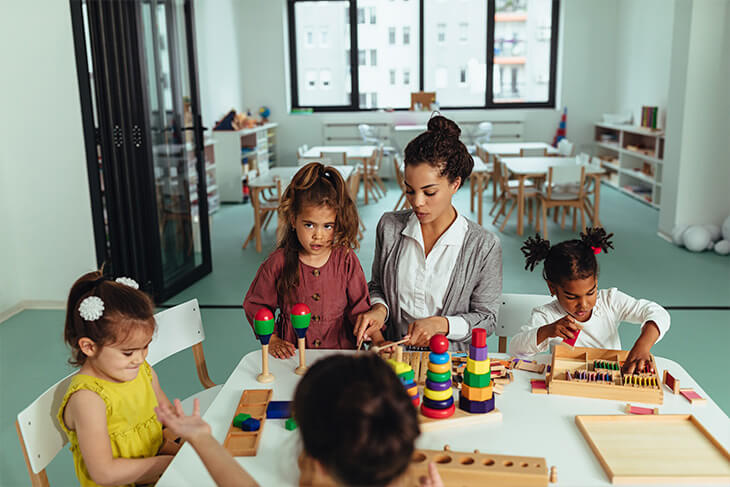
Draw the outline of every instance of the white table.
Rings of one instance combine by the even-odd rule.
[[[482,143],[481,146],[488,154],[500,156],[520,156],[521,149],[530,150],[536,150],[545,149],[548,155],[555,155],[559,153],[557,149],[546,143],[542,142],[512,142],[508,143]]]
[[[453,451],[472,451],[476,448],[485,453],[545,457],[549,466],[558,466],[558,486],[597,486],[610,485],[602,468],[575,424],[575,415],[623,414],[625,402],[551,395],[535,395],[530,392],[529,379],[540,378],[537,374],[513,370],[514,379],[497,398],[497,406],[503,413],[503,422],[424,433],[417,441],[417,448],[440,449],[448,443]],[[273,388],[273,400],[291,400],[300,376],[293,373],[298,361],[297,355],[286,360],[270,359],[270,369],[276,378],[274,383],[260,384],[255,379],[261,368],[261,351],[254,351],[243,357],[203,417],[211,425],[213,436],[221,442],[225,439],[236,406],[244,389]],[[301,443],[297,433],[284,430],[284,420],[267,420],[256,457],[237,457],[238,462],[263,486],[298,485],[299,474],[296,462]],[[693,414],[725,448],[730,449],[730,420],[679,364],[667,359],[655,357],[660,373],[666,368],[686,387],[691,387],[708,400],[706,405],[693,406],[680,395],[674,395],[665,388],[664,403],[660,408],[660,414]],[[191,446],[185,444],[159,481],[157,487],[205,487],[215,485]],[[316,359],[337,352],[328,350],[307,350],[307,363],[311,365]],[[506,354],[489,354],[495,358],[506,358]],[[542,355],[539,360],[546,363],[550,356]]]
[[[575,157],[500,157],[500,162],[505,164],[510,173],[514,174],[519,179],[518,196],[517,234],[523,236],[524,196],[524,187],[526,178],[546,178],[550,166],[575,166],[577,162]],[[600,177],[605,174],[605,170],[598,165],[585,165],[587,177],[592,177],[595,181],[594,203],[584,201],[585,208],[594,226],[600,226],[599,212],[600,196]]]
[[[255,238],[256,248],[258,252],[262,252],[261,231],[261,226],[262,206],[264,202],[260,200],[263,190],[277,187],[277,180],[282,182],[282,190],[286,188],[291,180],[302,167],[290,166],[282,166],[272,168],[251,179],[249,183],[251,201],[254,213],[254,218],[253,237]],[[354,166],[333,166],[337,170],[346,182],[354,171]]]

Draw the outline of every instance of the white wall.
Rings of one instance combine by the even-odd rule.
[[[622,0],[618,3],[616,31],[616,101],[614,113],[633,113],[635,125],[641,122],[641,106],[658,106],[660,110],[660,126],[664,127],[669,87],[669,77],[671,54],[671,44],[674,15],[674,3],[663,0]]]
[[[250,31],[258,31],[262,25],[248,18],[245,23],[238,22],[237,5],[242,2],[235,0],[195,0],[194,9],[196,28],[196,43],[201,113],[204,125],[212,129],[215,122],[232,108],[238,111],[246,110],[241,99],[246,86],[243,76],[247,73],[242,68],[242,58],[239,47],[247,42],[256,41],[256,36]],[[247,5],[255,2],[246,2]]]
[[[236,6],[237,23],[244,26],[254,23],[267,27],[241,39],[240,49],[243,85],[243,103],[239,108],[243,110],[248,107],[254,110],[263,105],[270,106],[272,113],[272,121],[279,123],[278,146],[279,158],[282,164],[295,164],[295,148],[302,144],[316,145],[322,142],[322,120],[339,120],[353,121],[354,116],[363,121],[391,121],[403,116],[402,112],[390,113],[364,112],[352,113],[317,113],[310,115],[289,115],[287,99],[289,87],[288,74],[288,61],[283,61],[287,46],[286,4],[284,0],[239,2]],[[615,3],[596,0],[568,0],[561,3],[561,52],[558,57],[562,67],[560,90],[558,97],[559,104],[568,106],[568,137],[580,144],[591,142],[593,133],[592,123],[605,112],[614,111],[615,87],[615,71],[614,67],[616,7]],[[552,141],[560,116],[560,110],[545,109],[537,110],[520,110],[520,117],[525,119],[525,139]],[[514,117],[516,112],[509,110],[461,110],[457,111],[444,111],[444,115],[461,119],[475,120]]]
[[[85,157],[69,5],[55,0],[38,0],[33,2],[5,2],[0,20],[0,56],[3,60],[2,97],[2,111],[0,117],[3,121],[0,184],[2,196],[0,260],[0,314],[21,300],[65,301],[70,286],[79,275],[95,267],[95,255]]]
[[[674,225],[697,223],[721,223],[730,213],[730,165],[727,158],[727,138],[730,131],[730,96],[727,91],[730,81],[730,61],[727,54],[730,43],[730,2],[713,0],[676,0],[677,16],[674,23],[674,34],[667,141],[668,145],[665,166],[665,195],[672,195],[662,203],[659,226],[659,231],[669,235]]]

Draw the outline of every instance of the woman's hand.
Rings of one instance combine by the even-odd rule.
[[[356,346],[360,346],[363,341],[373,341],[375,346],[379,344],[375,342],[383,342],[380,332],[384,325],[385,320],[387,316],[387,309],[382,303],[377,303],[367,312],[358,315],[353,332],[356,337]]]
[[[200,406],[199,399],[194,399],[193,412],[191,416],[186,416],[183,410],[179,399],[175,399],[174,403],[174,407],[166,406],[155,407],[155,411],[161,423],[167,427],[175,436],[180,437],[187,441],[191,441],[198,437],[211,434],[211,427],[200,417]]]
[[[410,335],[410,341],[405,344],[409,345],[423,347],[428,346],[431,337],[437,334],[448,334],[449,326],[447,318],[438,316],[426,318],[417,320],[409,324],[407,334]]]
[[[269,354],[276,358],[282,359],[286,359],[291,357],[295,355],[296,348],[293,344],[276,336],[277,335],[272,334],[269,344]]]

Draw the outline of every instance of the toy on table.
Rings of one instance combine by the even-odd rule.
[[[256,390],[244,390],[234,413],[234,418],[222,445],[234,456],[255,456],[263,430],[263,426],[266,419],[266,411],[272,395],[272,389],[260,389]]]
[[[420,404],[420,400],[418,390],[418,386],[415,380],[415,374],[413,368],[408,364],[403,361],[403,350],[401,346],[396,347],[396,354],[395,358],[386,360],[392,368],[401,381],[407,392],[411,400],[414,407],[418,408]]]
[[[436,419],[448,418],[454,414],[455,408],[451,376],[451,361],[448,351],[448,340],[445,335],[437,334],[430,339],[430,350],[427,376],[420,413],[429,418]]]
[[[680,381],[672,376],[667,370],[664,370],[663,379],[663,384],[669,388],[675,395],[680,393]]]
[[[287,431],[291,431],[295,430],[298,426],[295,420],[295,419],[290,417],[286,420],[285,424],[285,428]]]
[[[563,343],[571,347],[574,347],[581,330],[580,329],[574,332],[573,331],[574,337],[571,339],[563,339]]]
[[[629,375],[623,373],[622,367],[628,356],[629,351],[578,347],[572,349],[565,345],[561,344],[555,347],[552,355],[551,374],[547,376],[547,385],[548,393],[555,394],[658,404],[663,404],[663,393],[657,372],[657,367],[652,355],[649,363],[641,370]]]
[[[627,403],[626,406],[625,411],[627,414],[644,415],[658,415],[659,413],[658,408],[648,408],[633,406]]]
[[[266,414],[267,419],[283,419],[292,417],[291,410],[291,401],[270,401],[267,407]]]
[[[495,399],[492,388],[490,371],[490,361],[488,357],[488,349],[486,343],[486,329],[475,328],[472,332],[472,340],[469,350],[469,356],[464,374],[464,382],[460,390],[459,408],[473,414],[482,414],[492,411],[495,407]]]
[[[293,306],[291,312],[291,322],[298,339],[299,359],[299,366],[295,369],[295,373],[299,375],[303,375],[307,369],[305,358],[306,339],[306,335],[311,319],[311,311],[307,305],[302,303],[298,303]]]
[[[692,404],[706,404],[706,399],[700,396],[697,392],[690,388],[680,389],[680,394],[688,400]]]
[[[530,379],[531,387],[531,392],[534,394],[547,394],[547,388],[546,381],[541,379]]]
[[[268,349],[270,338],[274,329],[274,314],[267,308],[261,308],[256,312],[254,319],[254,329],[258,339],[262,345],[262,373],[256,377],[258,381],[264,383],[272,382],[274,378],[273,374],[269,373],[268,358]]]

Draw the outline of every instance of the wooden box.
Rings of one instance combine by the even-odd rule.
[[[237,414],[242,413],[251,415],[251,417],[260,421],[260,426],[258,431],[243,431],[231,424],[225,439],[223,445],[233,456],[255,456],[257,452],[259,442],[263,431],[267,408],[272,396],[272,389],[257,389],[255,390],[244,390],[238,405],[234,413],[231,417],[231,423]]]
[[[624,402],[637,402],[655,404],[663,404],[663,395],[654,357],[650,357],[654,372],[637,374],[630,376],[624,376],[620,369],[629,353],[628,351],[577,347],[573,348],[562,344],[555,347],[553,351],[551,367],[551,373],[547,378],[548,393],[552,394],[618,400]],[[610,373],[612,378],[611,382],[605,381],[591,381],[580,379],[569,379],[566,373],[584,372],[588,374],[593,372]],[[595,365],[596,361],[617,365],[619,370],[596,369]]]

